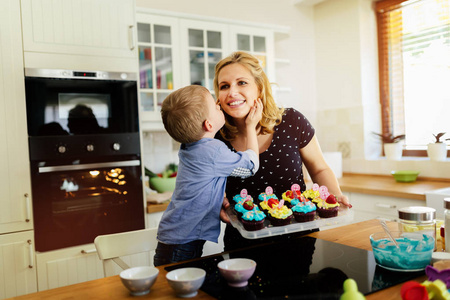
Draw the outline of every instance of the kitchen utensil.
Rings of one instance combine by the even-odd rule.
[[[166,278],[169,284],[178,296],[183,298],[187,298],[197,296],[198,290],[202,285],[205,279],[206,273],[203,269],[197,268],[187,267],[189,268],[182,268],[176,269],[167,273]]]
[[[396,181],[399,182],[412,182],[416,181],[417,178],[419,173],[421,173],[419,171],[409,170],[402,170],[398,171],[391,171],[391,173]]]
[[[397,242],[392,236],[390,231],[385,221],[380,219],[379,221],[385,232],[393,243],[394,243],[397,249],[399,249],[399,246]]]
[[[255,270],[256,266],[256,262],[253,260],[245,258],[233,258],[235,259],[230,259],[219,262],[218,266],[220,274],[225,278],[230,286],[235,287],[242,287],[247,286],[248,280],[253,274]]]
[[[130,290],[131,295],[135,296],[139,296],[144,295],[149,293],[151,288],[155,282],[160,271],[157,268],[149,266],[142,266],[140,267],[135,267],[127,269],[121,272],[120,275],[121,280],[125,287]]]

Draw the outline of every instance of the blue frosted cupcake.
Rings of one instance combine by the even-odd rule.
[[[293,206],[291,209],[293,213],[295,221],[298,222],[307,222],[312,221],[315,219],[316,211],[317,208],[315,204],[310,201],[306,201],[304,202],[300,202]]]
[[[264,221],[266,217],[267,216],[263,213],[265,212],[260,211],[256,205],[255,204],[255,208],[253,210],[247,211],[243,213],[241,221],[245,230],[249,231],[253,231],[260,230],[264,228]]]

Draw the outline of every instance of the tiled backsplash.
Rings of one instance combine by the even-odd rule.
[[[144,164],[147,168],[153,172],[158,173],[164,171],[167,165],[171,163],[175,163],[178,164],[178,149],[179,145],[164,131],[159,131],[157,132],[145,132],[142,134],[143,140],[143,160]]]

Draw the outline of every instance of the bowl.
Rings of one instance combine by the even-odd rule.
[[[242,258],[233,258],[235,259],[230,259],[219,262],[218,266],[220,274],[225,278],[228,284],[233,287],[243,287],[248,284],[248,280],[253,274],[255,270],[256,266],[256,262],[250,259]]]
[[[149,183],[150,187],[160,193],[169,192],[173,192],[175,188],[176,178],[177,177],[168,178],[156,177],[153,177],[149,178]]]
[[[434,237],[418,232],[410,232],[392,231],[391,233],[393,237],[399,245],[398,250],[397,248],[385,232],[380,232],[370,235],[370,241],[376,263],[383,268],[396,271],[412,272],[424,270],[426,266],[430,264],[435,245]]]
[[[197,296],[198,290],[202,285],[205,279],[206,273],[203,269],[190,267],[192,268],[182,268],[173,270],[166,274],[166,278],[169,284],[175,292],[178,297],[187,298]]]
[[[121,280],[125,287],[129,290],[132,295],[137,296],[144,295],[149,293],[151,288],[155,282],[160,271],[157,268],[148,266],[142,266],[140,267],[135,267],[127,269],[121,272],[120,275]]]
[[[412,182],[416,181],[417,177],[420,172],[419,171],[407,170],[403,170],[399,171],[392,171],[391,173],[397,182]]]

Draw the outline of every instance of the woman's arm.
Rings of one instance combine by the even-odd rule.
[[[308,145],[300,149],[300,153],[303,161],[313,182],[327,187],[330,193],[334,194],[336,197],[338,202],[343,204],[349,207],[352,207],[348,200],[347,196],[343,195],[336,177],[334,173],[326,162],[324,158],[318,141],[315,134]]]

